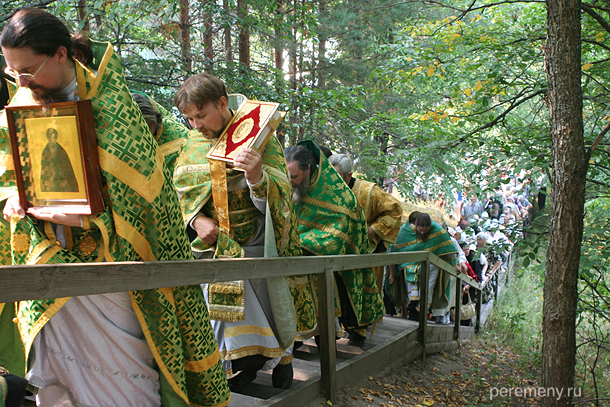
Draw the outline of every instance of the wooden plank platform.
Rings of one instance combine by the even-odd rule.
[[[337,340],[337,387],[341,388],[351,384],[366,376],[374,373],[402,358],[415,359],[421,355],[421,348],[417,341],[418,322],[396,317],[385,317],[376,324],[374,334],[372,326],[367,329],[367,339],[362,348],[347,345],[348,339],[344,338]],[[319,351],[312,337],[295,351],[293,364],[294,374],[293,384],[291,390],[281,390],[273,388],[271,382],[271,371],[259,371],[257,379],[245,387],[242,394],[233,393],[230,407],[263,406],[287,406],[294,407],[305,404],[319,396],[320,388],[320,368]],[[457,347],[457,342],[453,340],[453,325],[439,325],[430,322],[425,330],[429,346],[427,354]],[[474,328],[460,327],[460,339],[468,339],[474,332]]]

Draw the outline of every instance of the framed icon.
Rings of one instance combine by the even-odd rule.
[[[17,186],[22,207],[52,207],[64,213],[90,215],[103,211],[104,205],[91,100],[49,104],[44,110],[40,105],[22,106],[7,106],[6,111]]]

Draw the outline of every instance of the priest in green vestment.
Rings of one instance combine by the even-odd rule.
[[[287,148],[285,154],[293,186],[293,198],[298,218],[301,245],[305,253],[321,255],[368,254],[370,250],[366,219],[357,199],[335,169],[312,141],[307,140]],[[383,303],[372,269],[368,268],[335,273],[335,313],[350,336],[350,345],[362,346],[366,336],[366,326],[375,322],[382,318],[384,311]],[[301,331],[301,338],[305,339],[306,333]]]
[[[454,266],[457,264],[457,251],[448,232],[435,222],[425,213],[417,213],[413,223],[405,222],[401,227],[395,243],[390,245],[389,252],[429,251]],[[437,322],[444,323],[445,309],[448,304],[450,295],[448,291],[450,279],[450,274],[430,263],[427,305],[423,309],[425,313],[430,309]],[[389,283],[394,284],[407,282],[407,294],[410,302],[420,302],[419,291],[421,263],[406,262],[398,265],[389,265]],[[395,305],[401,305],[405,298],[394,298]],[[400,273],[404,273],[404,279],[395,278]],[[419,312],[416,305],[409,307]]]
[[[291,197],[290,183],[281,145],[275,135],[270,135],[262,151],[246,148],[234,154],[233,168],[228,168],[223,160],[207,160],[206,155],[236,114],[228,107],[230,103],[225,84],[218,78],[203,73],[186,79],[173,100],[197,133],[191,133],[178,158],[174,175],[174,182],[179,198],[184,222],[191,237],[191,245],[196,257],[235,258],[246,257],[292,256],[301,255],[296,218]],[[210,284],[204,287],[208,301],[212,322],[231,389],[238,392],[247,384],[255,379],[258,371],[264,367],[274,367],[272,382],[274,387],[289,388],[292,382],[292,346],[296,329],[311,329],[315,322],[312,300],[304,284],[292,278],[279,280],[257,279]],[[296,319],[293,303],[300,304],[305,311]],[[291,302],[274,301],[275,296]],[[295,327],[290,333],[287,328],[291,325]]]
[[[103,212],[88,216],[69,214],[55,208],[23,209],[15,195],[15,180],[5,118],[0,118],[0,162],[2,173],[0,193],[4,217],[0,246],[6,264],[43,264],[95,262],[184,260],[192,257],[172,182],[156,143],[127,88],[121,64],[111,44],[92,42],[81,36],[72,36],[67,27],[56,17],[40,9],[25,9],[16,13],[4,27],[0,43],[8,67],[7,73],[13,77],[19,87],[10,105],[47,104],[60,101],[91,100],[105,205]],[[37,404],[58,405],[68,402],[80,405],[223,406],[230,402],[230,394],[200,286],[177,287],[65,298],[23,301],[3,307],[12,312],[22,340],[21,352],[29,361],[26,378],[37,389]],[[5,336],[13,330],[1,330],[0,343],[15,341]]]

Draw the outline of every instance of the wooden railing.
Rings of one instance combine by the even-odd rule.
[[[455,268],[433,254],[423,251],[419,252],[358,255],[291,257],[196,260],[157,262],[127,262],[21,266],[0,266],[0,303],[40,299],[66,297],[158,288],[237,280],[318,273],[318,287],[321,373],[320,390],[328,400],[335,403],[337,387],[334,312],[334,272],[410,262],[422,262],[420,299],[427,299],[429,265],[434,264],[457,278],[454,340],[459,338],[460,322],[459,318],[462,295],[462,280],[477,289],[477,322],[481,311],[481,286],[466,275],[457,272]],[[420,312],[418,340],[425,358],[427,312]]]

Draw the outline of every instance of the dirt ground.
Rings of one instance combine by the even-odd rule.
[[[533,389],[538,388],[538,384],[531,378],[539,376],[525,358],[515,355],[511,349],[504,349],[475,338],[464,344],[459,350],[426,356],[425,363],[419,359],[407,365],[399,363],[376,376],[365,377],[357,386],[344,388],[335,404],[319,398],[306,407],[349,407],[373,406],[386,407],[409,406],[413,407],[492,406],[538,406],[539,399],[535,397]],[[529,393],[529,398],[523,396]]]

